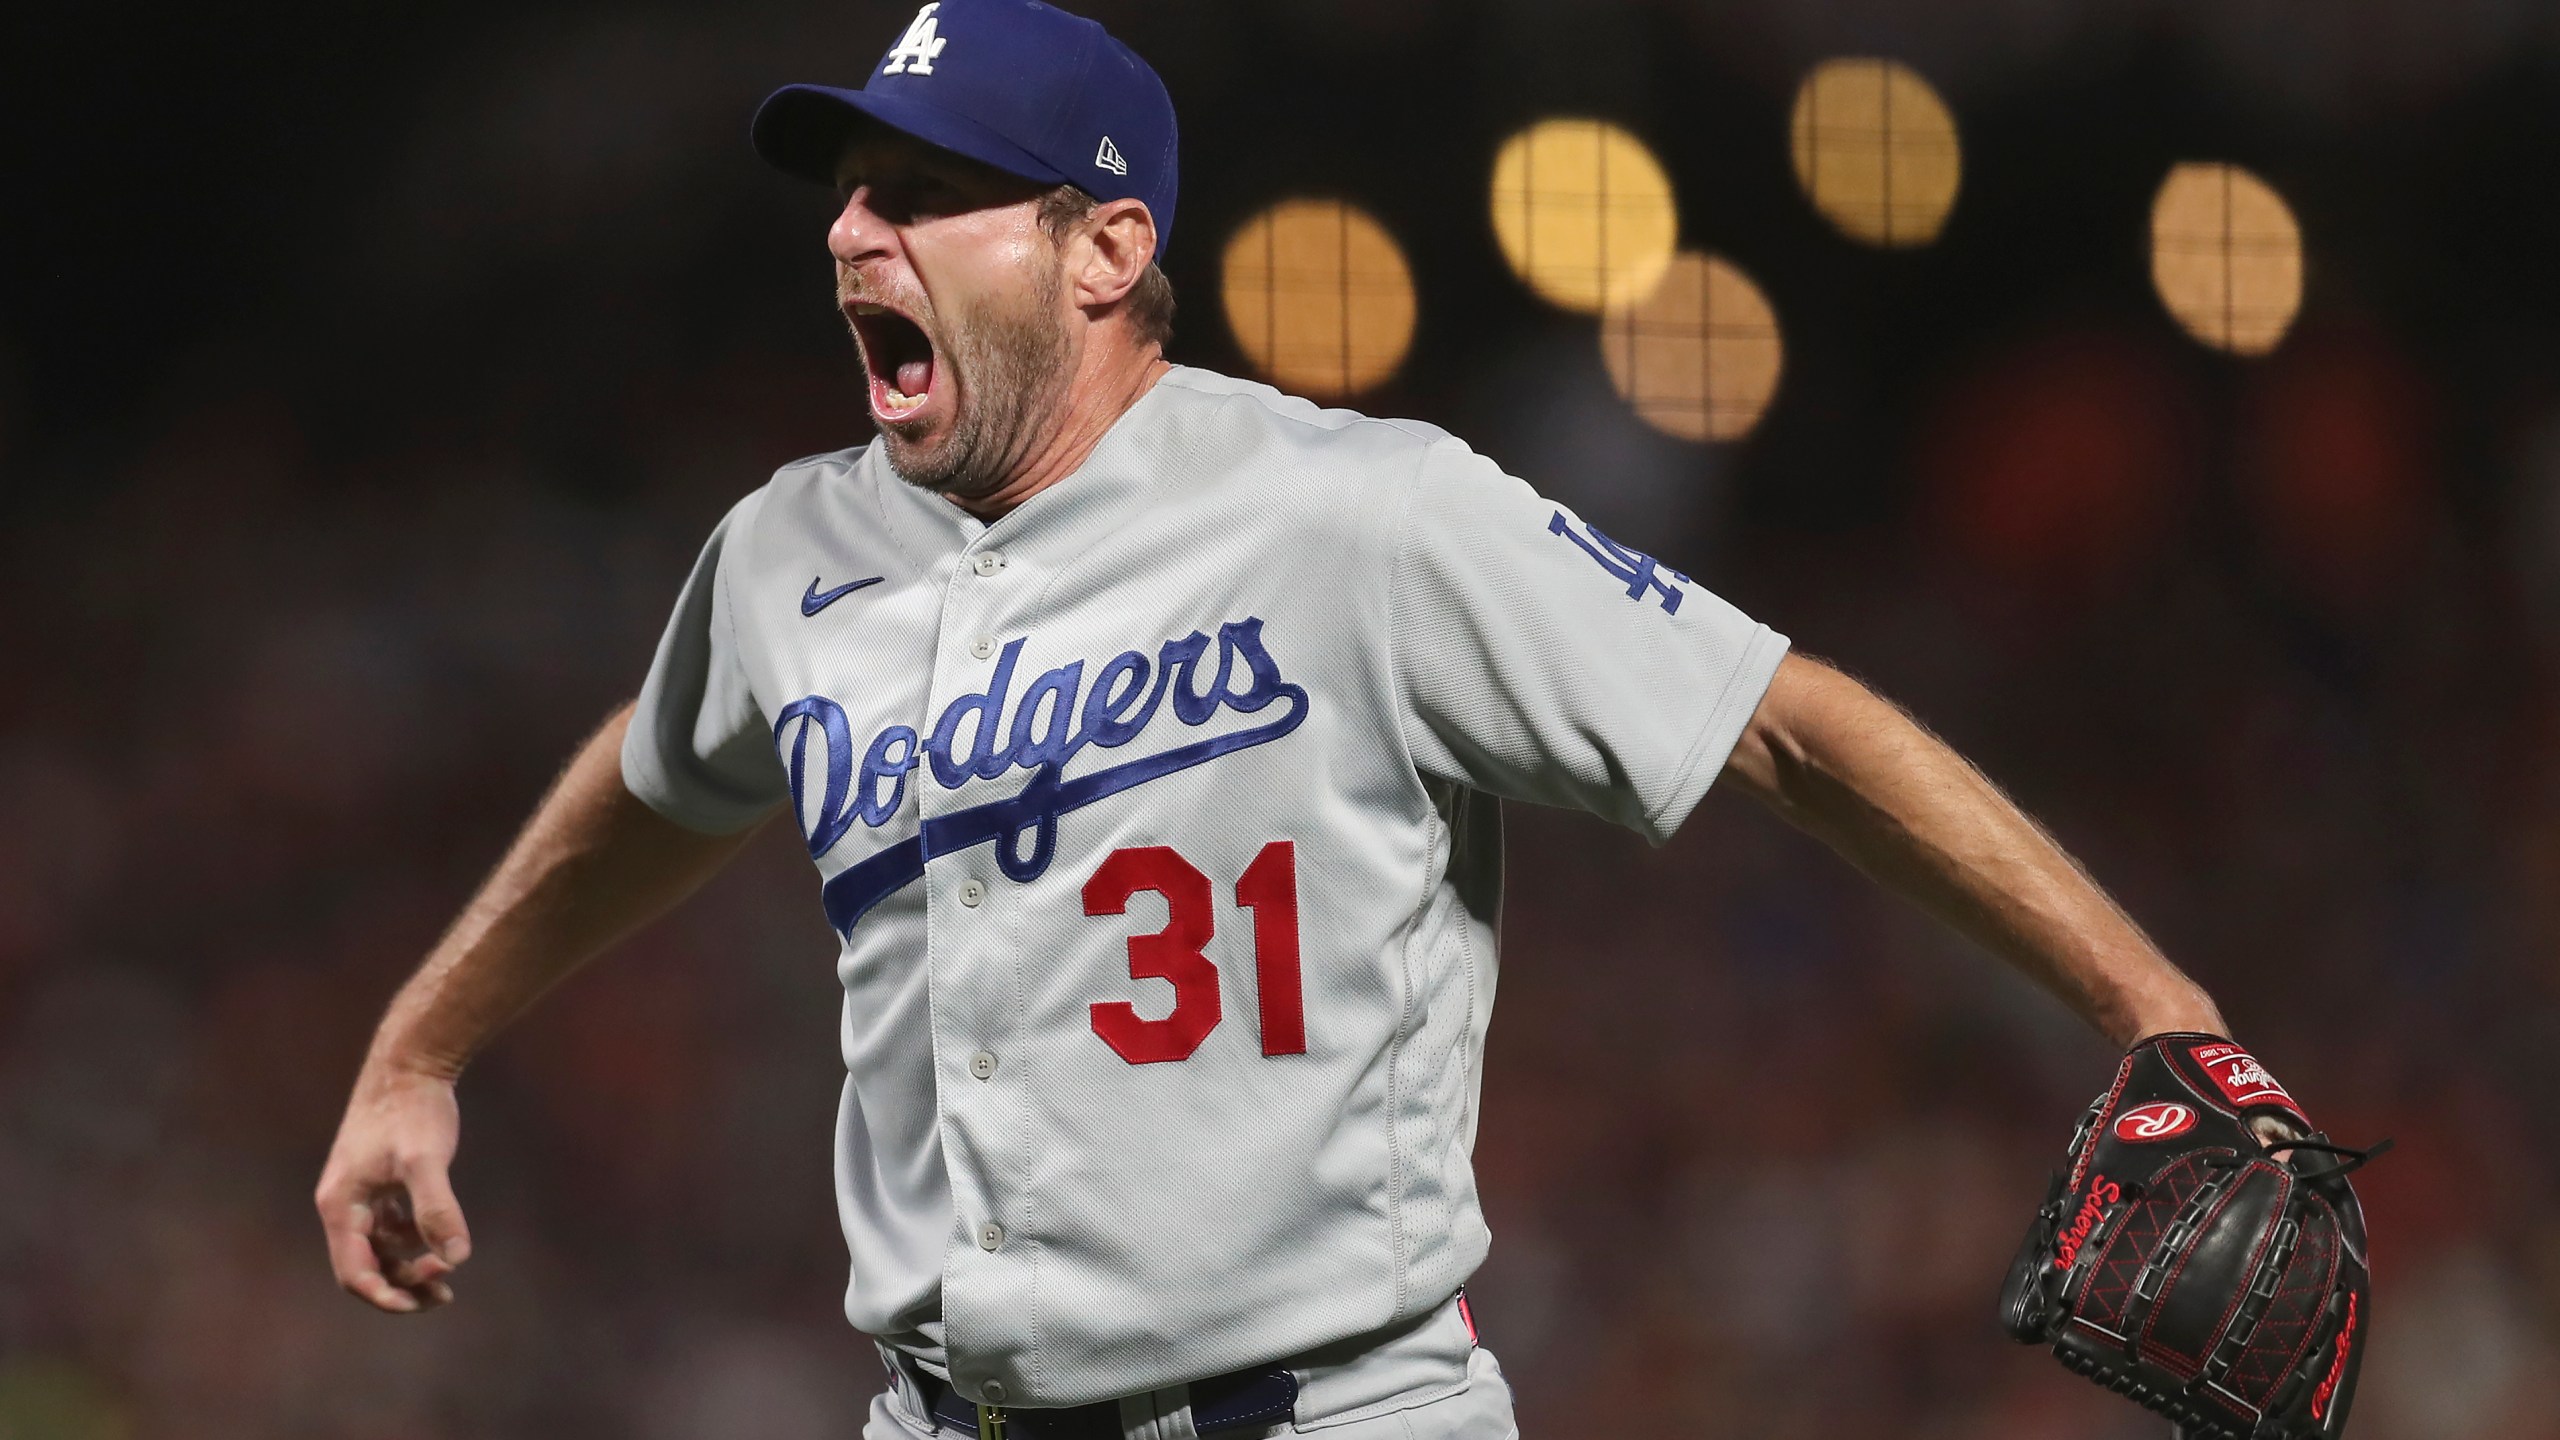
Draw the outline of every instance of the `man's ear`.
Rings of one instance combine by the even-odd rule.
[[[1076,304],[1087,307],[1107,306],[1129,293],[1140,282],[1154,257],[1157,233],[1154,220],[1142,201],[1123,199],[1099,203],[1082,224],[1089,245],[1083,265],[1073,277]]]

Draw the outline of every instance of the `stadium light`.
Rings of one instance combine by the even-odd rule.
[[[2152,213],[2151,259],[2154,284],[2166,309],[2196,340],[2245,357],[2268,353],[2281,341],[2299,311],[2304,280],[2301,230],[2290,208],[2271,186],[2243,168],[2220,162],[2185,162],[2172,168],[2156,195]]]
[[[1734,265],[1719,257],[1686,250],[1675,257],[1651,294],[1639,303],[1605,317],[1601,327],[1602,356],[1614,387],[1643,420],[1662,432],[1695,442],[1739,439],[1755,426],[1775,393],[1783,366],[1784,345],[1772,308],[1758,287]]]
[[[1500,249],[1515,274],[1549,304],[1580,313],[1602,313],[1635,303],[1650,292],[1670,262],[1677,242],[1677,216],[1670,180],[1659,161],[1640,139],[1618,126],[1591,119],[1549,119],[1515,134],[1497,153],[1490,189],[1491,218]]]
[[[1961,145],[1951,113],[1932,87],[1909,67],[1884,58],[1848,57],[1825,60],[1810,72],[1797,90],[1791,121],[1791,151],[1798,182],[1813,205],[1849,238],[1875,246],[1899,248],[1925,245],[1938,236],[1957,196],[1961,175]]]
[[[1226,319],[1243,352],[1262,375],[1283,387],[1318,399],[1340,399],[1381,384],[1399,368],[1409,348],[1417,311],[1411,271],[1393,236],[1373,217],[1344,201],[1301,198],[1283,201],[1253,218],[1235,233],[1226,247],[1222,270],[1222,295]]]

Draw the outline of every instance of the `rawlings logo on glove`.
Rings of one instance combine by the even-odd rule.
[[[2153,1102],[2128,1109],[2115,1123],[2114,1132],[2117,1139],[2131,1143],[2157,1142],[2177,1137],[2192,1129],[2196,1120],[2196,1112],[2192,1107],[2174,1102]]]
[[[2211,1080],[2231,1107],[2242,1111],[2261,1106],[2277,1108],[2308,1125],[2308,1121],[2286,1090],[2254,1057],[2234,1044],[2219,1041],[2186,1046],[2185,1056]]]
[[[2003,1293],[2002,1322],[2022,1342],[2050,1344],[2064,1364],[2176,1421],[2193,1440],[2337,1440],[2349,1409],[2370,1303],[2363,1220],[2346,1174],[2389,1145],[2354,1151],[2317,1134],[2285,1088],[2247,1051],[2218,1035],[2151,1036],[2128,1053],[2111,1088],[2087,1111],[2013,1266]],[[2286,1161],[2277,1162],[2256,1126],[2280,1125]]]

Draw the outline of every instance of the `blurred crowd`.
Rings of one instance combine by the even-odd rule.
[[[700,898],[564,986],[466,1077],[460,1187],[477,1243],[452,1310],[394,1320],[336,1291],[307,1198],[372,1021],[585,730],[636,687],[676,586],[716,516],[779,462],[861,439],[859,407],[815,244],[825,201],[766,183],[738,140],[755,89],[806,70],[793,44],[876,49],[902,8],[794,11],[749,39],[667,9],[475,24],[381,164],[304,182],[296,268],[60,425],[31,339],[0,379],[0,1437],[848,1437],[881,1372],[839,1311],[845,1267],[829,1191],[836,995],[812,872],[780,826]],[[2560,1438],[2560,744],[2550,658],[2560,638],[2560,372],[2530,359],[2560,327],[2532,280],[2488,351],[2411,330],[2394,308],[2389,237],[2322,274],[2315,183],[2313,293],[2298,333],[2256,366],[2201,357],[2131,288],[2111,299],[2045,290],[1990,318],[1893,291],[1872,267],[1823,290],[1771,240],[1759,263],[1790,333],[1790,369],[1763,434],[1714,451],[1652,437],[1614,405],[1592,346],[1504,287],[1473,207],[1410,242],[1447,265],[1410,371],[1365,408],[1430,418],[1912,707],[2043,817],[2219,1000],[2237,1030],[2338,1139],[2399,1143],[2365,1174],[2380,1317],[2355,1423],[2360,1440]],[[1477,1156],[1495,1252],[1470,1291],[1530,1433],[2132,1440],[2162,1427],[1996,1331],[1996,1284],[2068,1129],[2113,1057],[2054,1004],[1753,808],[1720,793],[1661,851],[1587,818],[1513,808],[1505,952]],[[1258,24],[1316,55],[1323,5],[1256,9],[1210,43],[1127,6],[1104,12],[1159,58],[1186,105]],[[1208,259],[1188,258],[1176,359],[1235,369]],[[1200,157],[1192,256],[1264,195]],[[2048,275],[2074,261],[1966,252],[1968,199],[1939,273]],[[2475,45],[2507,44],[2510,6],[2454,5]],[[1205,102],[1185,125],[1212,147],[1255,122]],[[1961,340],[1918,352],[1896,326],[1955,325]],[[2033,109],[2000,77],[1981,106]]]

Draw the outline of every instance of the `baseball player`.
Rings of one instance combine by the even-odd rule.
[[[1664,842],[1721,776],[2032,975],[2119,1044],[2159,1031],[2222,1031],[2211,1002],[1998,790],[1904,715],[1671,567],[1602,533],[1433,426],[1332,410],[1163,358],[1172,294],[1157,266],[1177,214],[1176,116],[1156,74],[1098,25],[1029,0],[945,0],[921,8],[858,91],[793,85],[766,100],[752,131],[764,159],[843,196],[825,243],[866,376],[875,441],[789,464],[727,513],[683,588],[638,698],[604,721],[380,1024],[316,1195],[339,1281],[385,1311],[441,1305],[471,1245],[449,1178],[463,1065],[551,983],[706,880],[777,814],[804,836],[841,949],[843,1090],[834,1148],[852,1324],[876,1339],[890,1374],[864,1434],[1167,1437],[1327,1430],[1344,1439],[1512,1435],[1510,1394],[1459,1293],[1488,1250],[1469,1157],[1497,969],[1498,799],[1578,806]]]

